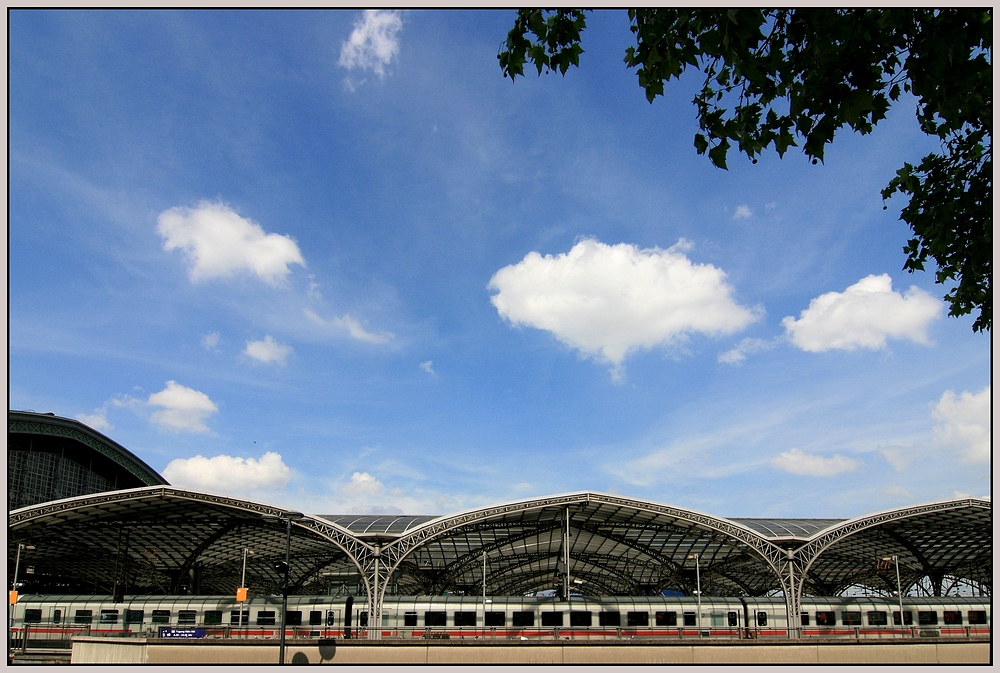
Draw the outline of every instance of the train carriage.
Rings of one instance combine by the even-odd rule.
[[[428,597],[387,597],[383,604],[381,624],[370,624],[365,601],[321,596],[291,596],[288,600],[286,635],[295,638],[345,637],[348,628],[354,637],[365,637],[371,628],[380,628],[383,638],[485,638],[518,639],[656,638],[766,638],[790,635],[783,598],[704,597],[700,604],[692,597],[572,597],[570,601],[538,596],[488,598],[452,595]],[[24,595],[13,608],[12,622],[15,633],[27,629],[31,640],[67,640],[74,634],[159,636],[183,629],[197,629],[204,638],[272,638],[280,635],[281,597],[256,595],[243,605],[229,596],[128,596],[117,604],[108,596],[66,596]],[[991,609],[988,597],[904,598],[901,617],[898,600],[869,597],[818,597],[802,600],[801,615],[802,638],[973,637],[990,635]]]

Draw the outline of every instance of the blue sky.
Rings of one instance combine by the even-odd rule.
[[[694,151],[696,73],[691,73],[650,106],[622,58],[631,36],[624,11],[590,13],[580,68],[560,75],[504,80],[495,59],[515,12],[505,11],[334,11],[16,11],[9,14],[9,407],[78,418],[126,446],[177,485],[247,497],[318,513],[383,512],[442,514],[510,499],[588,489],[654,500],[727,516],[850,516],[929,500],[990,493],[990,342],[971,330],[972,317],[949,318],[932,274],[902,272],[907,231],[895,198],[884,211],[879,193],[898,167],[936,148],[917,128],[912,100],[901,101],[869,137],[842,132],[818,166],[793,149],[783,160],[768,154],[755,165],[733,153],[726,172]]]

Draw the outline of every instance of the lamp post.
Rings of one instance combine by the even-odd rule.
[[[240,588],[237,591],[237,602],[242,603],[240,610],[240,630],[242,635],[245,635],[244,624],[248,624],[249,620],[249,613],[247,604],[248,600],[248,590],[246,586],[245,578],[247,559],[248,555],[253,555],[254,551],[244,547],[242,558],[242,568]],[[246,621],[244,621],[244,615],[246,615]]]
[[[903,603],[901,587],[901,580],[900,576],[898,555],[894,555],[890,557],[883,558],[882,561],[886,563],[891,562],[895,562],[895,567],[897,582],[897,592],[899,609],[901,632],[905,632],[904,616],[903,609]]]
[[[702,613],[701,602],[700,575],[700,554],[697,553],[688,555],[688,559],[693,558],[696,562],[696,591],[698,602],[698,611],[696,617],[696,625],[699,632],[699,637],[701,634],[701,611]]]
[[[13,630],[14,610],[13,606],[18,602],[18,584],[17,580],[19,571],[20,556],[22,551],[31,551],[35,550],[35,546],[22,543],[18,543],[17,548],[15,565],[15,569],[13,577],[12,586],[9,596],[9,629]]]
[[[285,661],[286,637],[285,631],[286,625],[287,602],[289,589],[290,553],[291,528],[293,519],[300,519],[305,517],[300,513],[290,512],[283,515],[262,515],[262,519],[278,520],[286,523],[285,561],[274,565],[283,575],[281,584],[282,592],[282,607],[280,625],[279,665],[283,665]]]

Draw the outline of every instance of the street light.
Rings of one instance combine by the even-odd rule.
[[[881,559],[883,563],[894,562],[895,566],[897,582],[897,590],[899,609],[901,632],[905,632],[905,628],[903,612],[903,603],[901,587],[901,582],[899,568],[899,561],[897,555]]]
[[[254,551],[244,547],[243,551],[241,581],[240,586],[237,590],[237,602],[241,603],[239,621],[241,634],[245,635],[244,624],[249,624],[248,595],[248,590],[246,586],[245,578],[247,559],[247,555],[254,555]]]
[[[18,602],[18,584],[17,580],[19,568],[20,557],[22,550],[31,551],[36,550],[35,546],[22,543],[18,543],[17,547],[15,567],[12,588],[9,595],[9,629],[12,630],[14,625],[14,610],[13,606]]]
[[[694,559],[696,562],[696,576],[697,588],[696,592],[698,601],[698,612],[696,618],[696,625],[699,632],[699,637],[701,634],[701,611],[702,613],[701,602],[700,575],[700,554],[697,553],[688,555],[686,559]]]
[[[285,560],[274,565],[282,573],[283,577],[281,584],[282,592],[282,606],[280,628],[279,665],[283,665],[285,661],[286,635],[285,633],[286,623],[287,603],[289,587],[290,553],[291,525],[293,520],[305,518],[303,514],[295,512],[289,512],[284,515],[275,515],[265,514],[261,517],[266,520],[278,520],[286,523],[286,537]]]

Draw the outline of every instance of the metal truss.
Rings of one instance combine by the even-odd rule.
[[[48,420],[28,420],[25,414],[17,414],[17,412],[8,412],[8,434],[20,434],[64,437],[81,443],[108,458],[147,485],[166,484],[163,478],[123,447],[103,441],[85,432],[58,422],[75,423],[74,421],[64,420],[57,417],[41,417]]]

